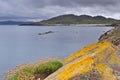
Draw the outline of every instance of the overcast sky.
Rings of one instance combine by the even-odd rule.
[[[37,19],[41,20],[39,19],[47,19],[58,15],[69,14],[75,14],[77,15],[86,14],[94,16],[95,15],[102,15],[108,17],[119,19],[120,19],[120,0],[0,0],[0,19],[16,19],[20,20],[24,19],[25,20],[34,19],[38,20]]]

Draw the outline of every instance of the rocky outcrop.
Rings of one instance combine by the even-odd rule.
[[[108,40],[109,41],[120,48],[120,25],[116,25],[115,28],[109,31],[108,31],[102,35],[100,36],[99,41]]]
[[[107,41],[103,41],[101,42],[92,44],[85,47],[79,51],[75,53],[64,59],[65,65],[60,69],[51,75],[46,78],[45,80],[76,80],[76,79],[78,80],[120,80],[120,79],[118,79],[118,76],[116,76],[115,71],[118,72],[119,68],[118,70],[115,65],[119,65],[120,63],[120,58],[118,56],[117,52],[116,48],[117,49],[114,45]],[[120,74],[116,74],[119,75],[120,75]]]

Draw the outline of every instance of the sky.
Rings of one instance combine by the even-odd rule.
[[[31,20],[41,20],[50,18],[56,16],[65,14],[86,15],[90,15],[92,16],[101,15],[112,18],[119,19],[120,19],[120,0],[0,0],[0,20]]]

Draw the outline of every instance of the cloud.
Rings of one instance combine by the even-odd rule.
[[[73,6],[80,6],[85,7],[88,6],[86,7],[91,6],[95,6],[93,5],[102,6],[107,6],[116,4],[116,0],[103,0],[105,1],[101,0],[51,0],[51,2],[53,5],[66,6],[70,6],[68,7]]]
[[[119,20],[120,16],[120,8],[119,10],[120,4],[119,6],[120,0],[0,0],[0,17],[5,18],[3,17],[10,19],[26,19],[24,18],[31,19],[45,19],[55,16],[65,14],[75,14],[79,15],[82,14],[99,15],[103,15],[109,17],[118,18]]]

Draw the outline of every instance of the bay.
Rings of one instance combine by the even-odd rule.
[[[0,25],[0,72],[1,76],[2,74],[10,69],[11,69],[18,65],[23,63],[34,62],[43,58],[54,56],[62,58],[66,57],[71,54],[79,50],[83,47],[87,45],[98,41],[99,36],[105,32],[106,31],[111,29],[111,27],[104,27],[106,26],[100,27],[95,27],[71,26],[26,26],[8,25]],[[41,33],[48,32],[51,31],[54,33],[51,33],[43,35],[38,35],[38,33]]]

